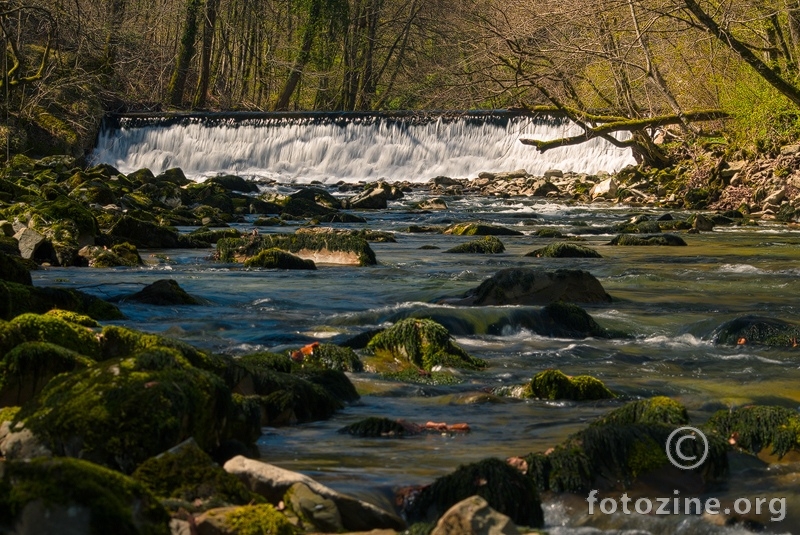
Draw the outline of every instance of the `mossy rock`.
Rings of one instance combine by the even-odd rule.
[[[635,223],[622,223],[613,227],[613,231],[622,234],[638,233],[639,234],[656,234],[661,233],[661,227],[659,222],[646,220]]]
[[[207,450],[215,448],[225,437],[225,418],[231,402],[231,393],[220,377],[204,370],[169,367],[155,371],[143,370],[135,358],[107,360],[103,364],[52,379],[21,418],[26,426],[56,454],[79,457],[128,473],[145,460],[180,443],[189,437],[194,437],[200,447]]]
[[[81,204],[64,196],[62,196],[52,201],[40,203],[35,206],[35,212],[41,215],[44,219],[52,224],[56,222],[71,221],[77,226],[78,235],[82,235],[94,237],[99,233],[99,228],[93,214],[85,207]],[[79,238],[76,234],[75,239]]]
[[[760,345],[772,347],[794,347],[800,337],[800,325],[777,319],[749,315],[726,322],[717,329],[714,339],[714,344],[735,345]]]
[[[335,344],[324,343],[314,348],[312,355],[306,355],[303,361],[303,367],[337,370],[347,372],[362,372],[364,369],[363,365],[359,358],[351,348],[347,347],[341,347]]]
[[[149,489],[154,495],[163,500],[171,499],[168,503],[177,504],[171,500],[176,500],[185,508],[193,512],[228,505],[243,505],[253,502],[259,503],[264,500],[258,495],[250,492],[236,476],[228,473],[218,465],[191,439],[168,451],[145,461],[134,471],[131,477]]]
[[[154,496],[143,486],[129,477],[83,460],[68,458],[39,458],[28,461],[9,461],[4,464],[0,488],[0,528],[13,529],[13,525],[25,518],[30,533],[60,532],[66,526],[71,526],[86,522],[88,529],[86,533],[101,535],[112,533],[123,535],[170,535],[169,515]]]
[[[378,438],[401,438],[415,433],[410,432],[410,428],[397,421],[382,417],[368,417],[338,430],[339,433],[348,434],[359,437]]]
[[[269,504],[260,504],[235,507],[229,507],[213,509],[208,511],[195,520],[200,527],[199,533],[229,533],[239,535],[294,535],[301,532],[288,520],[286,516]]]
[[[189,238],[198,243],[204,243],[209,247],[217,243],[220,239],[227,238],[238,238],[243,234],[236,229],[229,228],[210,230],[202,226],[201,228],[194,231],[189,234]]]
[[[74,324],[90,328],[99,328],[100,324],[91,317],[74,312],[58,309],[52,309],[45,313],[46,316],[56,317]]]
[[[319,369],[315,370],[305,370],[297,374],[300,377],[315,385],[321,386],[332,396],[338,400],[346,402],[353,402],[359,400],[360,397],[355,387],[344,372],[340,370],[330,369]]]
[[[209,178],[206,182],[220,186],[229,191],[235,191],[245,193],[255,193],[259,191],[258,187],[255,183],[248,181],[241,177],[233,175],[219,175]]]
[[[7,422],[13,422],[17,415],[21,409],[21,407],[15,406],[9,406],[7,407],[0,408],[0,424]]]
[[[20,406],[35,398],[52,378],[58,374],[92,366],[94,361],[76,352],[48,342],[23,342],[7,352],[0,362],[0,407],[13,406]]]
[[[18,250],[16,256],[0,251],[0,279],[14,283],[31,286],[32,282],[30,271],[22,259],[18,254]]]
[[[432,484],[424,488],[406,513],[410,523],[421,521],[434,521],[455,504],[475,494],[484,498],[493,509],[511,518],[517,525],[537,528],[543,526],[544,521],[540,498],[532,480],[526,477],[501,459],[490,458],[474,463],[461,466],[451,474],[439,478]]]
[[[111,325],[103,328],[101,338],[101,353],[103,359],[124,358],[130,357],[143,352],[159,348],[166,348],[176,350],[191,366],[221,374],[226,368],[226,362],[218,358],[208,355],[188,344],[174,339],[155,334],[148,334],[118,326]]]
[[[618,425],[641,424],[663,424],[677,426],[684,426],[689,424],[688,412],[682,404],[668,397],[658,396],[652,398],[630,402],[619,408],[613,410],[594,421],[591,425],[601,425],[614,424]]]
[[[708,456],[704,463],[690,471],[678,469],[671,464],[666,454],[665,445],[670,435],[677,427],[669,425],[653,424],[620,424],[611,423],[604,425],[592,425],[570,437],[547,453],[533,453],[524,458],[527,464],[527,474],[541,491],[584,493],[594,489],[627,489],[650,474],[666,472],[670,474],[667,479],[670,490],[684,478],[693,485],[718,480],[726,476],[728,472],[727,443],[718,437],[708,436],[709,448]],[[702,458],[704,450],[703,441],[687,440],[681,446],[683,454]]]
[[[680,237],[672,234],[646,235],[639,236],[627,234],[621,234],[612,239],[609,245],[630,246],[687,246],[686,242]]]
[[[616,397],[601,381],[593,377],[584,375],[571,377],[558,370],[550,369],[538,373],[532,378],[528,388],[531,397],[550,400],[558,400],[565,399],[577,401],[608,399]]]
[[[120,242],[127,242],[139,248],[175,248],[182,247],[184,242],[180,240],[177,231],[170,228],[166,228],[151,222],[144,221],[128,215],[124,215],[120,219],[116,221],[108,231],[108,235]]]
[[[101,268],[124,267],[135,267],[143,264],[142,260],[135,246],[128,243],[113,245],[110,249],[97,246],[87,246],[79,250],[78,254],[82,257],[84,262],[87,262],[89,267]]]
[[[800,450],[800,414],[796,410],[773,406],[749,406],[736,409],[732,411],[722,410],[715,413],[704,426],[724,439],[728,440],[737,448],[753,454],[757,454],[767,448],[771,448],[771,455],[776,456],[780,459],[792,450]]]
[[[347,258],[346,262],[364,266],[377,264],[375,256],[367,241],[363,237],[352,234],[327,232],[329,233],[301,233],[251,236],[235,239],[222,239],[217,242],[216,258],[223,262],[236,262],[243,261],[256,255],[261,251],[276,248],[304,257],[306,253],[314,257],[321,255],[330,257],[343,256]]]
[[[464,350],[455,344],[446,328],[430,319],[407,318],[399,321],[389,328],[373,337],[367,347],[374,352],[377,359],[369,359],[375,365],[386,368],[377,371],[402,371],[410,366],[428,371],[437,366],[476,370],[485,368],[488,364],[481,359],[471,356]]]
[[[598,252],[590,248],[572,243],[562,242],[556,242],[543,248],[537,249],[524,255],[530,257],[568,258],[603,258]]]
[[[28,312],[43,313],[55,308],[77,312],[99,320],[112,320],[123,319],[124,316],[117,307],[103,300],[80,291],[46,287],[36,287],[8,282],[0,281],[0,318],[9,319]]]
[[[546,238],[562,238],[563,234],[559,231],[555,229],[549,228],[541,228],[536,231],[535,234],[537,237]]]
[[[311,260],[306,260],[285,251],[275,248],[262,250],[256,255],[245,260],[244,267],[252,267],[274,269],[288,269],[315,270],[317,265]]]
[[[523,234],[522,232],[498,226],[475,223],[459,223],[446,228],[442,233],[447,234],[469,236],[496,236],[500,235],[511,236],[518,236]]]
[[[684,220],[659,220],[658,222],[660,230],[665,231],[688,230],[692,228],[692,223]]]
[[[460,244],[444,252],[449,253],[487,254],[497,254],[501,253],[505,250],[505,246],[499,239],[494,236],[486,236],[480,239]]]
[[[286,373],[291,373],[292,369],[292,362],[287,355],[268,352],[250,354],[241,356],[237,360],[241,365],[247,369],[256,371],[260,370],[275,371]]]
[[[101,355],[100,344],[95,333],[88,328],[51,315],[41,315],[28,313],[15,317],[10,323],[18,328],[23,340],[30,342],[48,342],[76,352],[98,361]]]

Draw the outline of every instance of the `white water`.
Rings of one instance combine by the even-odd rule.
[[[125,173],[146,167],[157,173],[172,167],[180,167],[189,178],[196,178],[223,173],[274,178],[282,182],[302,182],[373,181],[381,178],[424,182],[435,176],[472,178],[482,171],[498,172],[525,169],[528,173],[541,176],[548,169],[593,174],[616,171],[634,162],[630,150],[617,148],[602,139],[594,139],[576,146],[553,149],[541,154],[534,147],[520,144],[520,137],[547,140],[580,133],[580,128],[565,122],[559,125],[545,124],[532,118],[515,117],[505,120],[441,119],[416,124],[395,120],[356,121],[343,125],[328,122],[292,121],[269,119],[253,122],[206,125],[198,122],[165,126],[123,126],[102,131],[92,158],[97,163],[109,163]]]

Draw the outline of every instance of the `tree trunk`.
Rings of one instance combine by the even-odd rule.
[[[200,0],[188,0],[186,7],[186,17],[175,68],[167,89],[169,103],[174,106],[179,106],[182,104],[186,80],[190,63],[195,51],[195,45],[198,29],[198,13],[200,4]]]
[[[213,39],[216,27],[217,9],[218,0],[206,0],[202,46],[200,73],[197,89],[193,104],[193,108],[200,108],[205,107],[210,79],[210,68]]]
[[[303,70],[309,61],[321,13],[321,0],[313,0],[309,14],[309,19],[304,30],[303,35],[301,49],[292,68],[290,75],[274,107],[275,110],[284,110],[288,109],[290,100],[300,81]]]

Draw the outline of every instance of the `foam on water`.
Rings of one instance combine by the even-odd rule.
[[[634,162],[630,150],[618,148],[599,138],[575,146],[552,149],[543,154],[519,142],[520,138],[550,139],[579,134],[581,129],[564,120],[548,118],[512,117],[478,120],[473,117],[441,118],[429,121],[411,121],[377,118],[370,121],[310,121],[266,119],[259,121],[205,123],[201,121],[138,125],[132,121],[119,121],[119,128],[103,128],[92,156],[94,162],[111,164],[124,173],[146,167],[157,173],[172,167],[179,167],[192,179],[223,173],[273,178],[282,182],[339,181],[372,181],[382,178],[423,182],[435,176],[474,177],[481,171],[509,171],[521,169],[538,176],[553,167],[566,172],[613,172]]]

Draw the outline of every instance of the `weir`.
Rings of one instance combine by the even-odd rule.
[[[634,162],[630,149],[620,149],[598,137],[576,146],[558,148],[542,153],[519,142],[519,138],[551,139],[580,134],[580,129],[564,117],[524,114],[506,110],[457,112],[396,112],[376,113],[354,112],[328,113],[319,112],[269,113],[138,114],[112,115],[106,118],[91,158],[94,162],[111,164],[124,173],[146,167],[157,173],[172,167],[180,167],[189,178],[197,179],[222,173],[251,177],[267,177],[283,182],[305,183],[317,180],[325,183],[387,180],[425,182],[436,176],[472,178],[482,171],[500,172],[524,169],[532,175],[541,175],[549,169],[590,174],[616,171]]]

